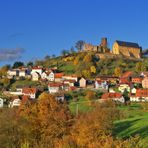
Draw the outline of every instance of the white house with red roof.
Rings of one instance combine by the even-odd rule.
[[[34,68],[33,67],[31,71],[31,75],[34,73],[38,73],[41,77],[42,72],[43,74],[43,69],[39,67],[35,67]]]
[[[142,102],[140,101],[144,102],[148,102],[148,89],[137,89],[136,92],[136,94],[134,95],[131,94],[130,99],[131,102]]]
[[[40,77],[41,77],[39,73],[37,72],[33,72],[32,74],[31,72],[32,81],[39,81]]]
[[[55,77],[55,75],[53,71],[49,72],[47,79],[52,82],[54,81]]]
[[[36,98],[37,90],[35,87],[29,88],[30,87],[26,87],[22,89],[22,95],[27,96],[31,99],[35,99]]]
[[[49,93],[58,93],[64,89],[62,88],[64,88],[62,83],[49,83],[48,87]]]
[[[64,75],[64,73],[55,73],[54,76],[54,81],[59,83],[62,82],[62,78]]]
[[[110,100],[117,101],[123,103],[125,102],[125,100],[122,94],[120,93],[112,93],[108,92],[110,93],[106,93],[102,95],[101,100],[101,101],[105,101]]]

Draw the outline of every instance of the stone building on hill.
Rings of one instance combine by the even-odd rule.
[[[108,43],[107,42],[107,38],[102,38],[101,41],[100,45],[97,45],[95,46],[91,44],[87,43],[85,43],[83,47],[83,51],[87,52],[92,51],[100,53],[107,53],[108,52],[109,53],[110,52],[108,46],[107,48]]]
[[[115,44],[114,42],[112,50],[113,54],[115,54],[119,55],[119,54],[124,56],[136,58],[141,58],[141,52],[142,50],[140,46],[136,43],[129,42],[119,41],[115,41]]]

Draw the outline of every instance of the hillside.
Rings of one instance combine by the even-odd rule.
[[[94,52],[79,52],[81,53],[68,54],[70,55],[56,57],[56,58],[45,59],[41,61],[37,61],[36,60],[35,65],[42,65],[47,68],[50,67],[57,67],[58,69],[66,74],[75,74],[79,76],[92,77],[99,75],[113,75],[116,67],[120,67],[122,72],[129,71],[136,71],[136,69],[135,68],[137,63],[140,62],[142,63],[142,68],[141,70],[143,71],[148,69],[148,58],[139,59],[135,59],[121,56],[109,56],[112,54],[99,54],[99,55]],[[88,72],[92,69],[89,69],[93,66],[95,67],[95,71],[91,73]]]

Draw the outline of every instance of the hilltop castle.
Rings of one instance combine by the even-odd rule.
[[[136,43],[122,41],[118,41],[118,40],[114,42],[113,47],[111,52],[108,47],[107,38],[102,38],[101,40],[101,44],[99,45],[94,46],[94,45],[87,43],[84,44],[83,49],[84,52],[93,51],[99,53],[105,54],[109,53],[115,55],[121,55],[126,57],[137,58],[139,58],[137,59],[141,58],[141,54],[142,50],[140,46]]]
[[[107,38],[102,38],[101,43],[100,45],[96,45],[96,46],[93,45],[88,43],[84,43],[83,51],[87,51],[85,52],[90,51],[94,51],[99,53],[103,53],[110,52],[108,47],[107,46],[108,42],[107,44]]]
[[[117,54],[118,55],[120,54],[125,56],[137,58],[141,58],[141,52],[142,50],[140,46],[136,43],[129,42],[119,41],[115,41],[115,44],[114,42],[112,50],[113,54]]]

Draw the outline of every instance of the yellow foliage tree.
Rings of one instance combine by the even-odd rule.
[[[122,71],[120,67],[116,67],[114,71],[115,76],[119,76],[117,77],[121,76],[122,72]]]
[[[91,73],[94,73],[95,75],[96,71],[96,67],[95,66],[91,66],[90,69]]]

